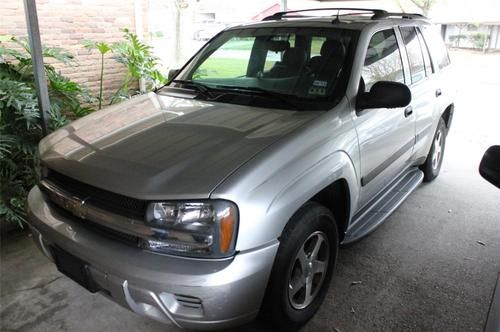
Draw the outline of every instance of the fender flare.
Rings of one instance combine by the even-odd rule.
[[[282,187],[268,206],[265,213],[266,217],[270,217],[281,214],[281,218],[275,220],[279,226],[274,228],[276,238],[280,236],[289,220],[298,209],[326,187],[339,180],[346,180],[349,190],[350,213],[349,220],[350,220],[357,204],[359,196],[359,180],[352,160],[348,154],[342,150],[337,150],[314,164]],[[287,211],[281,213],[278,211]]]

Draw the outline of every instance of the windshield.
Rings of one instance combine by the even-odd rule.
[[[246,28],[225,31],[207,44],[176,77],[171,86],[175,87],[192,88],[200,92],[198,99],[214,99],[218,101],[241,104],[253,104],[257,106],[300,109],[330,109],[344,94],[349,76],[357,31],[333,28]]]

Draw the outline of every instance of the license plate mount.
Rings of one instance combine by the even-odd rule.
[[[51,248],[51,251],[57,267],[59,271],[73,280],[92,293],[94,293],[100,290],[99,286],[95,282],[92,278],[89,272],[88,267],[88,263],[60,248],[60,247],[55,246]]]

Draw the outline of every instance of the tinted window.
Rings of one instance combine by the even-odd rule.
[[[284,53],[285,55],[285,50],[268,50],[266,56],[264,67],[264,72],[268,72],[270,70],[276,65],[281,63],[283,59]],[[273,39],[276,41],[281,40],[288,44],[287,49],[294,48],[295,46],[295,35],[285,35],[281,36],[277,36]]]
[[[195,90],[197,99],[215,99],[219,102],[254,106],[293,109],[330,109],[344,95],[351,69],[354,49],[357,43],[358,32],[350,29],[324,28],[263,27],[253,28],[231,29],[223,32],[204,46],[179,74],[177,78],[164,90],[180,88]],[[311,50],[320,56],[310,56]]]
[[[404,27],[400,29],[402,34],[403,39],[406,46],[407,53],[410,66],[411,78],[412,83],[416,83],[426,77],[425,70],[425,66],[422,52],[419,41],[417,37],[416,31],[414,27]]]
[[[365,91],[368,91],[375,82],[380,81],[392,81],[404,83],[404,76],[401,56],[396,37],[393,29],[381,31],[376,33],[371,39],[368,47],[362,74],[365,85]]]
[[[429,48],[430,53],[432,56],[433,64],[441,69],[449,65],[450,62],[447,50],[442,38],[439,32],[435,27],[431,26],[425,26],[422,30],[425,41]]]
[[[229,40],[217,50],[199,66],[193,74],[193,78],[202,79],[206,77],[227,78],[234,78],[246,75],[250,56],[255,39],[255,37],[243,37],[235,36]]]
[[[311,42],[311,46],[310,55],[311,57],[318,56],[320,55],[320,51],[323,44],[326,40],[326,38],[324,37],[313,36]]]

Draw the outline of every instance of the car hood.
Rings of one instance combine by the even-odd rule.
[[[44,138],[40,144],[40,154],[42,162],[48,168],[80,181],[105,190],[140,199],[163,199],[208,198],[211,192],[229,175],[265,148],[289,133],[317,116],[323,112],[302,112],[260,108],[203,101],[149,93],[84,117]]]

